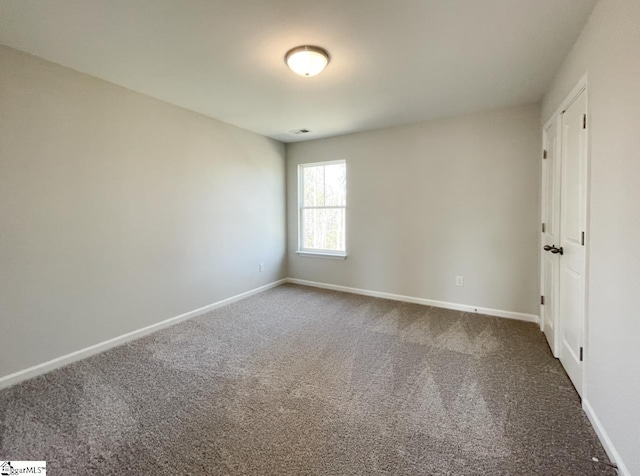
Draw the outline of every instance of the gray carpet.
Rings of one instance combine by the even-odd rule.
[[[580,407],[579,399],[558,362],[551,355],[543,336],[534,324],[290,285],[284,285],[0,392],[0,454],[2,458],[46,460],[51,475],[102,474],[248,474],[271,475],[294,474],[349,475],[371,474],[436,475],[613,475],[616,471],[591,462],[591,456],[604,457],[604,452]]]

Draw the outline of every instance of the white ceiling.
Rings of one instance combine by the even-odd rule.
[[[18,49],[166,101],[285,142],[312,139],[434,118],[539,101],[591,12],[596,0],[163,0],[1,0],[0,5],[0,42]],[[304,78],[293,74],[284,64],[284,52],[300,44],[322,45],[333,58],[325,71],[314,78]],[[289,130],[308,127],[312,132],[303,136],[292,135]]]

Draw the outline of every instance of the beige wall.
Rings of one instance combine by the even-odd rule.
[[[588,74],[589,129],[591,145],[590,192],[590,223],[587,244],[590,253],[588,301],[588,341],[585,349],[587,370],[585,399],[593,410],[631,474],[640,474],[640,359],[637,352],[640,347],[640,145],[640,2],[636,0],[601,0],[596,6],[590,19],[544,99],[542,119],[546,121],[584,73]]]
[[[289,277],[364,289],[538,315],[538,202],[540,143],[539,110],[537,106],[526,106],[288,145],[287,149]],[[297,164],[336,159],[346,159],[348,174],[347,240],[348,257],[345,261],[297,256]],[[455,287],[456,275],[464,276],[464,287]]]
[[[4,47],[0,47],[0,336],[0,377],[257,287],[285,276],[284,148],[283,144]],[[265,263],[265,272],[258,273],[259,262]]]

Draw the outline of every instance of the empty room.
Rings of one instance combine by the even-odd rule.
[[[581,475],[640,476],[640,75],[640,0],[0,0],[0,475],[60,475]]]

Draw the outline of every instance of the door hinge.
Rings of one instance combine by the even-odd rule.
[[[583,114],[583,129],[586,129],[587,127],[587,115],[585,114]]]
[[[543,222],[541,227],[542,229],[542,233],[545,233],[546,231],[546,224],[544,223]]]
[[[583,360],[583,347],[580,347],[580,362],[584,361]]]
[[[541,295],[541,297],[540,301],[541,305],[544,305],[545,303],[545,299],[543,295]]]
[[[585,233],[583,230],[581,238],[581,243],[583,247],[585,244]]]
[[[548,156],[547,150],[543,150],[543,159],[547,159],[547,155]]]

